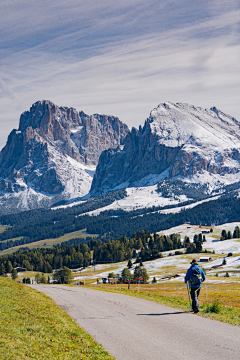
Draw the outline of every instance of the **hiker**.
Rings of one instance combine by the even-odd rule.
[[[200,293],[201,284],[206,278],[204,271],[200,268],[198,266],[197,260],[193,259],[190,264],[191,264],[191,266],[187,271],[185,278],[185,283],[189,282],[190,296],[191,294],[192,304],[192,309],[195,313],[199,312],[199,306],[198,297]]]

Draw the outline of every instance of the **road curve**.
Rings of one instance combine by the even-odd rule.
[[[240,360],[240,328],[185,312],[149,301],[120,294],[104,292],[80,287],[67,287],[59,285],[32,285],[32,287],[52,298],[58,306],[68,313],[72,318],[113,356],[118,360],[192,360],[212,360],[219,359]]]

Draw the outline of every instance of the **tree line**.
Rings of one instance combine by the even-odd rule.
[[[22,249],[12,254],[8,254],[0,256],[0,275],[7,273],[11,273],[12,268],[21,267],[25,268],[30,271],[38,271],[44,273],[52,273],[54,269],[58,269],[64,266],[71,268],[86,267],[90,266],[91,260],[91,254],[89,246],[86,244],[80,244],[78,245],[73,245],[69,246],[65,245],[59,245],[55,247],[51,248],[41,248],[24,250]]]
[[[226,221],[231,222],[240,220],[240,200],[236,197],[224,197],[201,204],[191,209],[187,209],[175,214],[163,214],[156,211],[156,208],[145,209],[128,212],[121,210],[116,210],[106,211],[96,216],[81,215],[88,209],[94,209],[111,202],[116,198],[120,198],[124,196],[124,191],[112,194],[105,198],[90,200],[78,206],[64,209],[52,210],[34,210],[9,216],[0,217],[1,224],[12,226],[0,234],[0,250],[4,250],[13,246],[25,244],[49,238],[54,238],[59,237],[67,233],[79,230],[86,229],[88,234],[98,234],[100,239],[105,240],[113,239],[116,240],[125,235],[129,237],[135,232],[147,229],[152,233],[179,225],[185,222],[196,224],[208,225],[225,223]],[[10,240],[10,239],[21,237],[20,239]]]
[[[202,251],[202,243],[206,240],[205,235],[199,234],[195,234],[192,243],[187,235],[181,242],[181,235],[175,233],[168,235],[161,235],[154,232],[153,236],[149,230],[142,230],[134,233],[128,238],[126,235],[120,237],[116,240],[100,240],[92,239],[86,244],[82,243],[69,245],[63,244],[51,248],[21,249],[14,253],[0,256],[0,275],[6,273],[11,273],[13,268],[20,267],[44,273],[51,273],[54,269],[58,269],[63,267],[74,268],[87,267],[91,264],[110,263],[120,262],[134,259],[136,263],[152,260],[162,257],[162,252],[175,250],[175,254],[180,254],[184,251],[187,253],[198,253]],[[221,236],[230,236],[236,238],[240,238],[240,228],[237,226],[232,234],[223,230]],[[84,240],[76,238],[75,240],[81,242]]]
[[[14,253],[0,256],[0,274],[12,272],[12,268],[23,267],[27,269],[46,273],[50,273],[55,269],[61,268],[64,266],[71,268],[88,267],[93,262],[94,264],[103,263],[113,263],[136,258],[136,262],[145,261],[161,257],[161,252],[169,250],[179,249],[183,246],[179,234],[172,234],[168,236],[155,234],[151,235],[150,230],[143,230],[135,233],[129,238],[123,236],[116,240],[111,240],[105,241],[91,239],[88,244],[68,245],[58,245],[52,248],[21,249]]]
[[[230,231],[226,231],[225,229],[222,230],[221,235],[221,239],[220,239],[221,241],[229,239],[238,238],[240,238],[240,230],[239,226],[236,226],[233,232],[233,233],[229,230]]]

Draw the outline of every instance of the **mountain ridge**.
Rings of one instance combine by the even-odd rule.
[[[47,100],[35,102],[30,109],[21,115],[18,129],[11,132],[6,145],[0,153],[0,194],[1,214],[15,212],[42,207],[49,207],[56,203],[73,202],[84,197],[89,198],[103,195],[109,192],[127,188],[150,187],[145,191],[126,190],[127,204],[129,195],[138,197],[145,192],[149,198],[148,206],[159,204],[176,203],[187,201],[196,201],[228,192],[232,185],[238,191],[240,180],[240,122],[215,107],[204,109],[190,104],[165,102],[160,104],[151,111],[143,126],[131,130],[116,117],[107,115],[89,115],[72,108],[58,106]],[[133,200],[132,208],[138,208],[137,200]]]
[[[0,153],[0,202],[2,206],[2,212],[19,211],[39,207],[49,206],[54,202],[86,195],[89,191],[97,162],[102,150],[120,145],[128,131],[128,127],[116,117],[96,114],[90,116],[73,108],[59,107],[50,101],[44,100],[33,104],[29,111],[25,111],[21,116],[18,130],[13,129],[8,138],[7,143]]]
[[[104,151],[100,157],[90,192],[92,195],[103,194],[107,191],[130,186],[138,186],[147,177],[158,175],[162,179],[172,179],[176,178],[193,183],[214,183],[213,187],[217,188],[217,183],[227,184],[239,181],[240,175],[240,123],[237,119],[225,114],[214,107],[210,109],[204,109],[187,104],[166,102],[161,104],[151,112],[143,127],[139,127],[139,130],[133,129],[126,137],[122,146],[117,148]]]

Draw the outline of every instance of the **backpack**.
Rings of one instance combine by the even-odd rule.
[[[196,287],[201,285],[202,279],[201,273],[199,268],[194,267],[193,269],[192,267],[191,283],[192,286]]]

